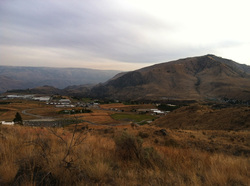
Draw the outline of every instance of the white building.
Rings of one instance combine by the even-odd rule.
[[[4,125],[14,125],[14,122],[12,120],[11,122],[7,121],[2,121],[1,123]]]
[[[33,100],[44,101],[48,102],[50,99],[50,97],[48,96],[44,97],[34,97]]]
[[[18,98],[22,98],[22,96],[18,95],[7,95],[6,97],[10,99]]]
[[[64,104],[70,104],[72,102],[68,99],[61,99],[60,98],[59,103]]]

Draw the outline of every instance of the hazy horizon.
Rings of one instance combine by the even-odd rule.
[[[0,3],[0,61],[0,65],[9,66],[22,66],[68,68],[88,68],[102,70],[118,70],[125,71],[134,70],[155,64],[184,58],[211,54],[232,60],[239,63],[250,65],[250,26],[247,21],[250,16],[248,9],[250,2],[246,0],[236,1],[227,0],[215,1],[181,0],[173,1],[153,0],[145,1],[139,0],[131,1],[111,0],[95,1],[91,0],[81,1],[74,0],[70,1],[64,0],[43,1],[33,0],[15,0],[11,1],[3,0]]]
[[[153,65],[158,64],[169,62],[175,61],[181,59],[183,59],[191,57],[201,57],[199,56],[188,56],[186,57],[177,59],[169,61],[154,63],[150,64],[146,64],[145,66],[140,66],[137,68],[128,70],[120,69],[122,70],[116,69],[106,69],[87,67],[72,67],[68,66],[70,67],[65,66],[67,67],[56,66],[58,67],[54,66],[35,66],[29,65],[31,66],[25,65],[1,65],[0,63],[0,66],[11,67],[21,67],[26,68],[24,67],[31,68],[54,68],[71,69],[85,69],[105,71],[117,71],[124,72],[129,71],[138,70],[142,68],[148,67]],[[231,60],[240,64],[246,65],[250,66],[249,64],[246,64],[240,63],[231,59],[227,59],[230,60]],[[209,55],[215,55],[213,54],[206,54],[202,56]],[[221,56],[216,56],[219,57],[223,57]]]

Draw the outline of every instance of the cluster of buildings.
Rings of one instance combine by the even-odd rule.
[[[31,100],[42,101],[46,102],[50,101],[51,97],[49,96],[43,96],[27,95],[17,95],[11,94],[13,95],[7,95],[2,98],[3,99],[7,100],[8,99],[24,99]]]
[[[72,105],[71,101],[69,100],[71,99],[58,99],[54,100],[53,97],[49,96],[45,96],[29,95],[7,95],[1,98],[4,100],[13,99],[21,99],[32,100],[37,101],[46,102],[46,104],[53,105],[55,105],[55,107],[75,107],[75,105]]]
[[[60,107],[73,107],[77,106],[72,104],[70,99],[60,99],[58,100],[52,100],[46,103],[47,104],[52,105],[56,105],[54,106],[59,108]]]
[[[153,115],[165,115],[171,111],[164,111],[157,109],[137,109],[136,112],[138,112],[140,114],[151,113]]]
[[[24,95],[13,94],[9,95],[1,96],[2,101],[3,100],[14,99],[22,99],[38,101],[44,102],[48,105],[53,105],[58,108],[63,107],[98,107],[99,105],[99,103],[92,102],[90,103],[77,102],[73,103],[72,102],[70,99],[62,98],[55,98],[52,96],[47,96],[29,95]]]

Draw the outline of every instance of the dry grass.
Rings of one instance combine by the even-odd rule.
[[[93,113],[87,113],[79,115],[76,115],[79,117],[87,121],[88,121],[98,124],[110,124],[113,123],[111,124],[119,123],[110,117],[110,113],[106,112],[108,111],[98,110],[93,110]],[[81,116],[83,117],[80,117]]]
[[[39,114],[39,108],[41,108],[42,112],[51,113],[51,111],[54,112],[53,109],[55,110],[56,109],[52,106],[44,104],[46,103],[37,102],[39,101],[21,100],[16,99],[14,100],[10,100],[11,103],[9,104],[5,104],[0,106],[0,109],[6,109],[9,111],[1,113],[0,114],[0,120],[11,121],[14,119],[16,112],[18,112],[21,114],[23,110],[29,109],[33,109],[37,112],[34,114]],[[34,117],[22,114],[22,116],[23,120],[34,119],[36,119],[36,117]],[[5,101],[8,102],[10,101]]]
[[[189,106],[182,107],[155,121],[154,124],[158,126],[163,127],[175,129],[198,130],[238,130],[236,131],[243,130],[250,130],[250,108],[246,106],[230,106],[223,108],[224,105],[204,105],[196,103]]]
[[[53,106],[48,106],[46,107],[33,109],[28,111],[30,113],[38,115],[47,117],[51,117],[55,116],[56,117],[58,116],[58,112],[62,110],[62,108],[56,108]]]
[[[122,103],[114,103],[110,104],[106,104],[100,105],[100,108],[105,109],[115,109],[122,110],[126,112],[129,112],[134,109],[145,109],[156,108],[155,105],[151,104],[147,104],[133,105],[126,105]]]
[[[242,156],[235,156],[223,153],[201,151],[199,148],[189,148],[184,145],[182,139],[190,135],[188,131],[168,131],[168,136],[153,135],[153,131],[158,129],[153,127],[146,127],[135,130],[116,127],[112,128],[95,126],[89,130],[74,132],[72,128],[70,130],[61,128],[56,129],[44,128],[33,128],[17,126],[0,126],[0,185],[250,185],[250,161],[248,157]],[[178,143],[179,147],[169,146],[163,143],[167,138],[170,138]],[[148,134],[142,139],[138,136],[139,132]],[[196,133],[192,133],[196,137],[191,139],[195,139],[205,134]],[[155,143],[156,137],[159,142]]]

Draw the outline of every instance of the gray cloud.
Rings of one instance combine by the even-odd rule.
[[[150,55],[162,55],[163,51],[159,52],[153,41],[148,41],[148,38],[142,34],[142,30],[151,34],[157,34],[157,30],[172,30],[171,26],[145,15],[135,12],[131,12],[127,11],[121,12],[113,6],[107,5],[105,1],[97,3],[89,0],[81,4],[69,1],[48,1],[18,1],[14,3],[4,2],[1,6],[1,32],[4,33],[1,39],[3,45],[31,46],[30,47],[42,46],[47,47],[57,47],[82,50],[90,52],[95,55],[121,61],[132,62],[145,62],[153,61],[149,59]],[[145,41],[151,43],[145,47]]]
[[[210,53],[217,50],[212,49],[211,44],[207,44],[203,46],[198,46],[190,45],[181,40],[173,41],[177,36],[171,37],[182,28],[172,22],[166,22],[142,11],[135,8],[123,7],[116,1],[108,0],[98,1],[90,0],[80,1],[74,0],[70,1],[64,0],[43,1],[35,0],[16,0],[10,1],[4,0],[0,2],[0,32],[1,48],[10,47],[14,47],[34,48],[46,50],[51,48],[65,51],[69,51],[70,55],[63,53],[59,54],[63,57],[73,55],[72,59],[78,58],[80,60],[95,58],[99,59],[102,58],[119,62],[138,63],[148,63],[164,61],[192,55]],[[222,40],[223,45],[235,45],[234,41],[228,43]],[[6,60],[9,54],[5,54]],[[186,37],[190,37],[187,32]]]

